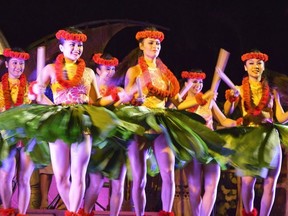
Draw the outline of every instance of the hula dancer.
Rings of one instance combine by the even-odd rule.
[[[18,192],[18,209],[19,211],[17,215],[25,215],[29,204],[31,192],[30,191],[30,179],[34,168],[34,164],[29,154],[25,149],[25,139],[19,140],[15,144],[12,140],[8,140],[10,135],[8,131],[1,131],[3,139],[1,145],[1,156],[0,179],[1,186],[0,191],[3,208],[0,209],[0,215],[10,216],[15,215],[15,210],[11,208],[12,194],[12,181],[17,171],[19,189]],[[6,48],[3,54],[5,58],[5,65],[8,71],[2,76],[0,86],[0,111],[5,112],[11,108],[31,103],[31,101],[28,97],[28,83],[24,72],[26,60],[31,56],[23,50],[19,48],[12,48],[14,49]],[[16,168],[16,156],[19,156],[18,161],[19,164]],[[7,141],[9,146],[5,148]]]
[[[288,112],[284,112],[280,100],[280,96],[287,96],[287,86],[284,90],[283,80],[287,82],[287,76],[283,75],[279,76],[271,76],[265,72],[265,64],[268,60],[268,55],[257,50],[253,50],[241,56],[247,76],[243,78],[241,86],[235,86],[227,76],[220,69],[218,72],[220,76],[232,89],[226,91],[226,101],[224,105],[225,114],[229,115],[234,111],[236,107],[239,107],[244,120],[244,127],[236,130],[225,129],[219,131],[227,141],[229,139],[231,149],[235,149],[236,153],[231,156],[231,162],[236,168],[236,174],[241,177],[242,183],[241,191],[243,207],[242,215],[258,215],[258,211],[254,206],[254,186],[257,178],[263,178],[263,193],[261,201],[261,208],[259,211],[259,216],[265,216],[270,214],[275,197],[277,179],[278,179],[281,167],[282,154],[281,149],[280,142],[287,146],[287,139],[284,135],[287,131],[287,126],[275,123],[273,119],[275,116],[279,123],[284,123],[288,121]]]

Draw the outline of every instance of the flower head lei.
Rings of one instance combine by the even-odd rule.
[[[1,80],[2,84],[3,93],[4,97],[5,107],[6,110],[10,109],[13,105],[13,102],[11,98],[11,91],[9,87],[9,79],[8,81],[9,76],[8,72],[3,75]],[[23,104],[24,100],[24,96],[25,90],[27,83],[26,76],[23,74],[22,73],[19,79],[20,81],[16,103],[15,102],[14,106],[19,106]]]
[[[56,33],[56,37],[58,40],[62,39],[69,40],[73,40],[77,41],[84,42],[87,40],[87,36],[85,34],[81,33],[71,33],[65,30],[60,30]]]
[[[206,78],[206,74],[203,72],[192,72],[184,71],[181,73],[181,77],[183,78],[190,79],[200,79],[202,80]]]
[[[10,58],[18,58],[22,59],[27,60],[31,57],[30,56],[29,54],[25,52],[21,52],[13,51],[9,48],[6,48],[3,53],[4,56]]]
[[[249,81],[249,79],[250,78],[246,77],[242,80],[243,91],[244,107],[248,114],[256,116],[260,114],[265,107],[267,106],[270,96],[270,89],[268,83],[265,79],[262,79],[261,84],[262,82],[262,96],[257,106],[253,103],[251,93]]]
[[[269,59],[268,55],[260,52],[251,52],[244,54],[241,56],[241,59],[244,63],[247,60],[255,58],[255,59],[259,59],[264,61],[264,62],[268,61],[268,57]]]
[[[60,85],[66,88],[69,88],[77,85],[80,84],[86,65],[84,60],[80,58],[78,61],[76,73],[71,80],[68,80],[64,79],[63,74],[63,69],[65,61],[64,56],[63,54],[59,54],[56,59],[55,66],[56,74],[56,78]]]
[[[159,39],[161,43],[164,39],[164,33],[160,31],[154,30],[145,30],[137,32],[135,38],[139,41],[140,39],[149,38]]]
[[[102,53],[98,53],[93,55],[93,60],[96,64],[108,66],[117,66],[119,62],[117,58],[113,57],[112,59],[105,59],[101,57],[102,55]]]
[[[143,74],[143,76],[146,81],[145,83],[147,83],[147,87],[150,93],[154,94],[152,95],[157,95],[163,97],[172,97],[176,95],[179,91],[180,88],[179,83],[175,76],[173,74],[162,61],[158,58],[156,60],[156,64],[159,69],[163,75],[164,76],[166,77],[170,84],[170,86],[173,88],[168,88],[171,90],[162,90],[153,85],[148,68],[148,66],[143,56],[142,56],[138,58],[138,64],[139,64]]]

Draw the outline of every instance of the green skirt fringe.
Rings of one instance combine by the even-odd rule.
[[[48,105],[30,104],[28,105],[24,105],[10,109],[0,114],[0,130],[6,131],[7,136],[2,137],[2,141],[0,144],[2,159],[8,154],[11,145],[15,145],[19,139],[27,138],[25,139],[37,140],[37,145],[33,145],[33,148],[29,148],[31,153],[39,147],[38,143],[54,142],[59,138],[69,145],[73,143],[81,142],[84,138],[84,134],[91,134],[93,142],[93,146],[99,146],[99,148],[104,148],[108,143],[106,139],[110,138],[112,139],[127,140],[135,134],[143,135],[144,129],[142,126],[133,124],[119,119],[113,112],[103,107],[97,107],[85,104],[71,105]],[[49,150],[44,149],[43,152],[49,158]],[[118,145],[120,142],[114,142],[114,145]],[[33,156],[36,160],[41,159]]]
[[[153,130],[159,133],[164,133],[167,139],[169,145],[175,154],[177,167],[182,167],[194,158],[196,158],[201,162],[206,164],[218,158],[218,155],[228,155],[234,152],[222,146],[226,144],[225,140],[213,131],[206,127],[204,118],[196,114],[184,111],[181,111],[173,109],[161,109],[155,108],[153,109],[140,106],[136,107],[132,106],[123,106],[114,110],[114,112],[120,119],[142,125],[147,130]],[[219,163],[222,168],[226,168],[220,159]]]
[[[227,157],[221,157],[217,158],[224,163],[228,163],[233,166],[237,169],[240,176],[245,176],[266,177],[267,172],[263,170],[271,169],[276,168],[277,164],[275,164],[276,159],[281,152],[281,148],[279,151],[280,143],[287,147],[288,145],[288,126],[279,124],[270,124],[266,123],[268,124],[263,124],[257,127],[240,127],[228,128],[217,130],[217,133],[226,140],[227,144],[224,146],[235,151],[235,153],[230,155]]]

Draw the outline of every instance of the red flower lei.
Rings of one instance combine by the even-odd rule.
[[[263,109],[267,106],[270,96],[270,89],[268,84],[267,81],[263,80],[261,81],[262,83],[262,96],[258,105],[256,107],[255,105],[252,101],[250,86],[248,77],[245,77],[242,81],[243,91],[244,107],[248,114],[250,114],[256,116],[260,114]]]
[[[84,42],[87,40],[87,36],[85,34],[81,33],[71,33],[65,30],[60,30],[56,33],[56,37],[59,41],[61,39],[70,40],[74,40]]]
[[[202,79],[202,80],[206,78],[206,74],[203,72],[194,72],[184,71],[181,73],[181,77],[183,78],[190,79]]]
[[[163,97],[172,97],[176,95],[179,91],[180,87],[178,82],[176,78],[173,74],[162,61],[158,58],[156,60],[156,64],[157,66],[160,70],[163,75],[167,77],[173,87],[172,91],[166,90],[162,90],[154,86],[152,83],[150,75],[148,68],[148,66],[143,56],[142,56],[138,58],[138,64],[139,64],[142,71],[144,78],[146,84],[147,82],[147,87],[149,91],[150,92],[154,95],[157,95]]]
[[[98,64],[100,65],[111,66],[117,66],[119,62],[117,58],[113,57],[112,59],[107,59],[101,58],[102,54],[103,53],[96,53],[98,54],[94,54],[93,57],[93,61]]]
[[[59,54],[56,59],[55,66],[56,74],[56,78],[60,85],[66,88],[69,88],[78,85],[81,81],[86,65],[83,59],[78,59],[78,63],[76,73],[72,79],[71,80],[67,80],[63,79],[63,74],[64,58],[63,54]]]
[[[268,61],[269,58],[267,54],[259,52],[251,52],[249,53],[243,54],[241,57],[241,59],[244,63],[247,60],[255,58],[255,59],[259,59],[264,61],[264,62]]]
[[[195,113],[199,106],[199,104],[195,105],[187,109],[187,111],[194,113]]]
[[[13,102],[11,98],[11,91],[9,87],[8,74],[9,73],[5,73],[2,77],[2,86],[4,98],[5,104],[5,109],[7,110],[11,108],[13,104]],[[26,80],[26,76],[23,74],[22,73],[19,79],[20,81],[18,92],[16,103],[15,102],[14,106],[19,106],[23,104],[24,100],[24,94],[27,82]]]
[[[135,37],[138,42],[140,39],[149,38],[159,39],[161,43],[164,39],[164,33],[160,31],[151,30],[153,31],[147,30],[142,30],[144,31],[140,31],[136,33]]]
[[[204,98],[203,100],[203,94],[204,93],[200,92],[199,93],[195,95],[195,97],[197,104],[187,109],[189,112],[193,112],[193,113],[197,110],[199,106],[203,106],[207,104],[207,102]]]
[[[30,56],[29,54],[25,52],[21,52],[13,51],[9,48],[6,48],[3,53],[4,56],[10,58],[18,58],[22,59],[27,60],[31,57]]]
[[[112,86],[108,87],[108,88],[104,96],[109,96],[110,94],[114,102],[118,102],[116,101],[120,100],[118,93],[121,91],[115,86]]]

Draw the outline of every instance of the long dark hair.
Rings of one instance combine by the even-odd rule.
[[[124,86],[125,76],[126,73],[129,68],[134,66],[138,64],[138,58],[143,55],[143,51],[142,51],[139,47],[139,46],[134,49],[126,56],[124,58],[119,64],[117,67],[117,71],[112,78],[119,86]],[[155,27],[151,26],[152,27],[147,27],[142,30],[158,31],[157,30]],[[143,39],[139,39],[137,44],[142,43]]]
[[[142,54],[143,56],[142,50],[138,49],[140,48],[138,47],[134,49],[126,56],[124,58],[117,67],[117,71],[112,78],[113,82],[114,82],[119,86],[124,86],[124,81],[126,73],[129,68],[134,66],[138,64],[138,59]]]
[[[281,99],[281,104],[285,106],[288,106],[288,76],[282,73],[268,69],[265,69],[264,73],[263,75],[268,82],[270,87],[273,89],[276,89],[280,95]]]

